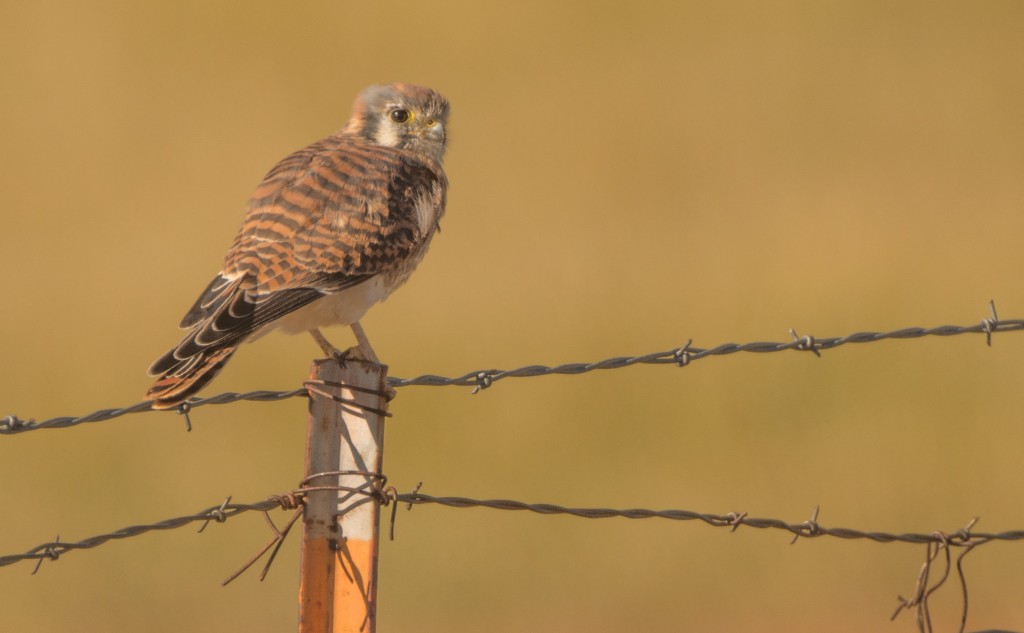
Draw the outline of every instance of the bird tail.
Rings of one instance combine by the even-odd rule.
[[[146,394],[147,399],[152,400],[152,409],[172,409],[185,401],[208,384],[221,370],[236,350],[236,346],[227,346],[214,349],[207,348],[186,359],[176,359],[174,353],[178,348],[170,351],[153,364],[149,373],[160,376]]]

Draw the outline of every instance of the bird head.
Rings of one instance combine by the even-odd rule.
[[[378,145],[408,150],[424,154],[440,162],[445,149],[449,109],[449,103],[445,97],[428,88],[406,83],[369,86],[357,97],[350,120],[343,131],[363,138]]]

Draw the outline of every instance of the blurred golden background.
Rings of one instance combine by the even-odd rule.
[[[341,127],[355,94],[367,84],[401,80],[433,86],[453,101],[452,140],[446,165],[452,185],[443,231],[412,281],[362,322],[395,377],[591,360],[693,345],[788,339],[788,328],[816,336],[981,321],[993,297],[1002,317],[1024,317],[1024,48],[1022,3],[756,2],[251,2],[5,2],[0,6],[0,195],[3,308],[0,312],[0,413],[41,419],[136,403],[150,383],[144,369],[180,336],[175,325],[218,268],[253,187],[278,158]],[[954,531],[979,515],[978,531],[1024,528],[1021,482],[1024,334],[1004,334],[987,349],[981,336],[850,346],[822,354],[733,355],[678,368],[645,366],[578,376],[504,381],[473,397],[464,389],[404,388],[391,408],[385,465],[391,484],[428,493],[606,507],[679,508],[803,521],[819,503],[822,525],[900,532]],[[426,506],[400,513],[396,541],[382,544],[379,626],[384,631],[916,630],[912,613],[889,625],[897,594],[911,594],[925,547],[821,538],[790,545],[786,534],[743,528],[734,533],[694,523],[581,519]],[[100,424],[0,438],[0,554],[19,553],[58,534],[66,541],[193,512],[231,496],[241,503],[288,490],[302,477],[305,401],[199,408],[190,434],[175,413],[135,415]],[[30,577],[31,563],[0,569],[1,629],[15,631],[290,631],[296,627],[297,539],[294,534],[262,585],[251,572],[224,589],[218,585],[270,538],[262,518],[251,514],[196,534],[193,528],[152,534],[69,554]],[[967,557],[971,628],[1024,629],[1024,546],[995,542]],[[244,348],[206,393],[298,387],[318,351],[310,338],[272,335]],[[960,616],[960,592],[952,582],[931,600],[936,625],[952,629]],[[327,333],[341,346],[352,341],[341,329]]]

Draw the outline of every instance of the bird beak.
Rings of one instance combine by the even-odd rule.
[[[436,142],[444,143],[446,136],[445,128],[443,123],[439,121],[431,119],[427,119],[421,123],[420,135],[422,138]]]

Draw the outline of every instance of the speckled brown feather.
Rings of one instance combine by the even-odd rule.
[[[428,247],[445,207],[447,181],[440,162],[444,147],[444,131],[428,130],[396,140],[397,147],[379,145],[382,112],[394,102],[446,121],[448,103],[434,91],[403,83],[369,88],[359,97],[345,130],[287,156],[267,174],[250,199],[247,216],[225,258],[225,265],[182,320],[181,326],[190,330],[179,344],[155,361],[149,371],[159,378],[147,394],[155,408],[170,408],[187,399],[211,380],[243,341],[273,326],[279,319],[321,299],[374,280],[379,281],[383,298],[406,280]]]

